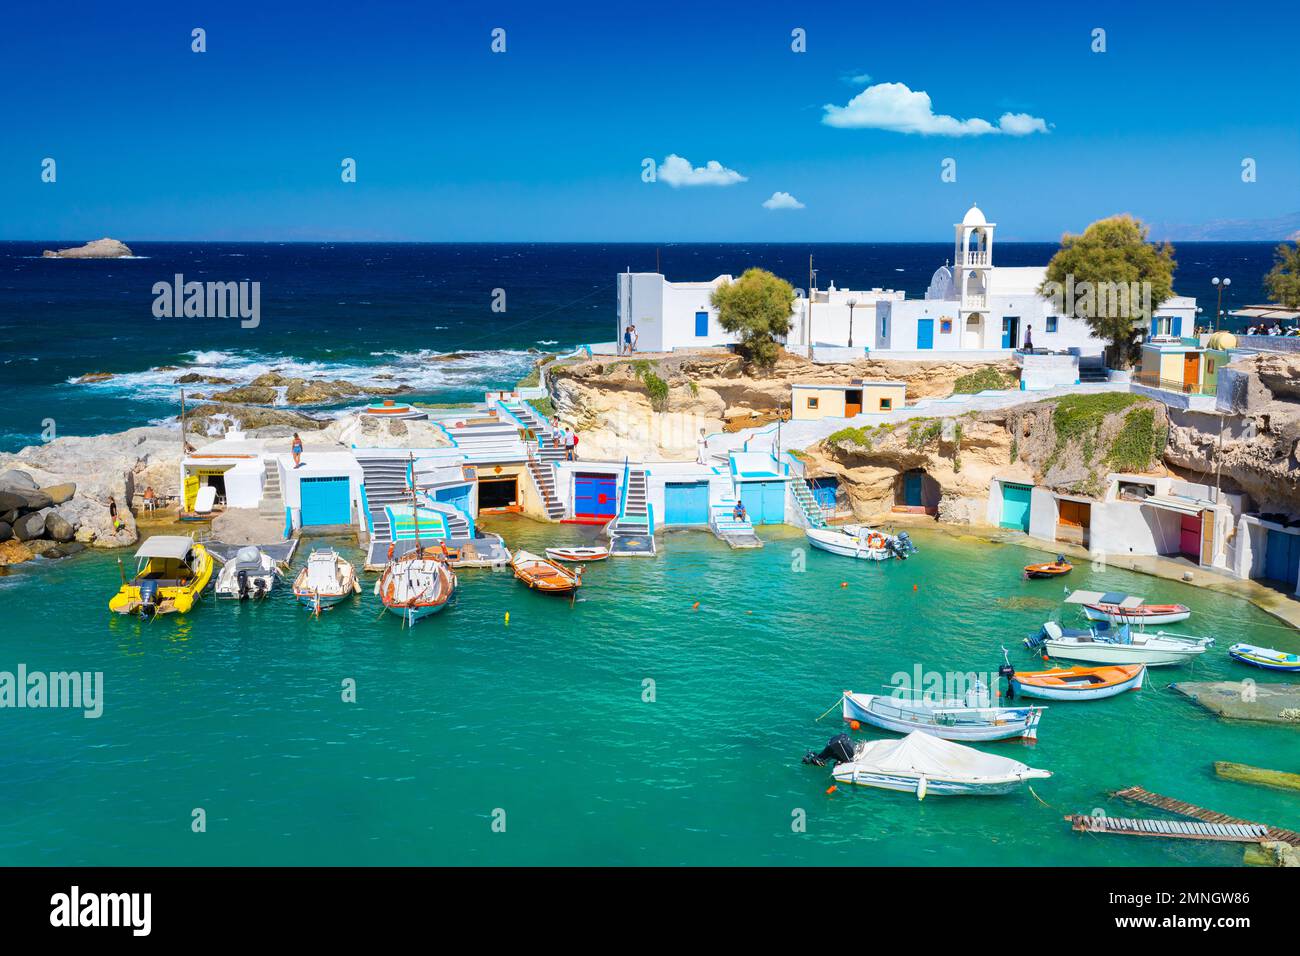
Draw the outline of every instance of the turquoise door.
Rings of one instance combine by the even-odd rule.
[[[1004,317],[1002,328],[1002,348],[1011,349],[1019,348],[1019,317]]]
[[[1265,569],[1264,578],[1287,585],[1289,591],[1295,587],[1300,569],[1300,536],[1270,529],[1267,535]]]
[[[689,482],[685,483],[665,483],[665,507],[663,520],[665,524],[708,524],[709,486],[707,482]]]
[[[1031,487],[1026,485],[1003,483],[1003,493],[1002,516],[1000,523],[1002,527],[1028,531],[1029,525]]]
[[[933,349],[933,319],[926,319],[919,319],[917,323],[917,349]]]
[[[785,519],[785,501],[786,483],[781,481],[759,482],[743,482],[739,487],[738,493],[745,506],[749,518],[752,524],[782,524]]]
[[[904,479],[904,504],[909,507],[923,507],[922,475],[918,473],[907,473]]]
[[[300,479],[300,498],[301,522],[302,526],[325,525],[345,525],[351,522],[349,479],[345,476],[335,477],[304,477]]]

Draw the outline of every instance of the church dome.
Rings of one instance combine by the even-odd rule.
[[[974,203],[966,213],[962,222],[962,226],[981,226],[988,225],[984,215]]]

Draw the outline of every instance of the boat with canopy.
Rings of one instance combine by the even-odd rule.
[[[169,613],[187,613],[197,604],[213,573],[215,560],[202,544],[196,543],[190,536],[174,535],[154,535],[144,541],[136,553],[137,567],[135,575],[128,581],[124,570],[120,570],[122,581],[119,591],[109,602],[110,611],[122,614],[138,614],[145,617]]]
[[[1103,621],[1115,624],[1138,624],[1155,625],[1181,622],[1191,616],[1191,609],[1180,604],[1146,604],[1144,598],[1120,592],[1101,592],[1076,590],[1067,595],[1066,604],[1081,605],[1084,616],[1093,621]]]

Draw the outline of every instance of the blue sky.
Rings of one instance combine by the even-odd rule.
[[[998,223],[1000,239],[1051,240],[1105,215],[1126,210],[1158,224],[1265,218],[1300,212],[1300,128],[1292,58],[1276,38],[1295,39],[1300,20],[1297,4],[1080,4],[648,3],[611,11],[608,4],[259,3],[8,4],[0,15],[0,239],[145,239],[943,241],[973,199]],[[879,128],[880,114],[909,93],[928,93],[935,113],[961,124],[1011,114],[1047,132],[946,136]],[[730,185],[673,186],[642,182],[642,160],[673,154],[699,167],[712,160],[745,178]],[[874,85],[865,126],[829,126],[826,105],[842,108]],[[774,192],[788,192],[804,209],[765,209]],[[357,159],[357,183],[340,182],[342,158]],[[190,52],[193,27],[207,30],[207,53]],[[506,53],[490,52],[492,28],[506,29]],[[57,161],[57,183],[40,182],[43,158]],[[1244,157],[1257,161],[1257,182],[1240,180]],[[806,30],[807,53],[790,50],[794,28]],[[945,158],[956,159],[957,182],[940,181]],[[1106,30],[1106,53],[1090,52],[1096,27]]]

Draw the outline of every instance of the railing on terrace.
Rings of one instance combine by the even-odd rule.
[[[965,256],[964,266],[982,266],[988,264],[988,252],[968,251]]]
[[[963,307],[967,309],[982,309],[987,307],[987,299],[986,295],[980,294],[967,294],[963,300]]]
[[[1213,396],[1217,394],[1217,380],[1212,380],[1200,385],[1196,384],[1188,384],[1181,381],[1161,378],[1158,373],[1140,371],[1133,373],[1131,382],[1148,387],[1190,395],[1200,395]]]

